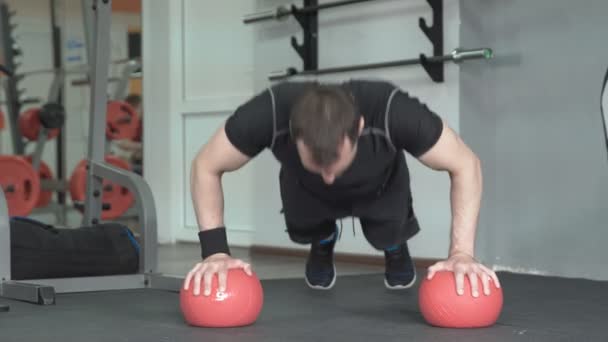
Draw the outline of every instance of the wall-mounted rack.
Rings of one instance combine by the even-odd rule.
[[[303,44],[298,44],[296,37],[291,37],[291,45],[302,60],[302,67],[300,71],[295,67],[289,67],[284,70],[274,72],[269,75],[269,80],[279,80],[301,75],[319,75],[361,70],[414,65],[421,65],[433,81],[439,83],[444,81],[444,63],[450,61],[458,63],[463,60],[472,59],[488,59],[493,57],[492,49],[482,48],[468,50],[462,49],[455,49],[449,54],[444,54],[443,48],[443,0],[426,0],[432,10],[433,25],[428,25],[424,18],[419,18],[419,27],[433,45],[433,56],[428,56],[422,52],[415,58],[374,63],[326,68],[318,69],[318,12],[322,10],[379,0],[351,0],[337,1],[321,4],[316,0],[304,0],[304,5],[300,7],[293,6],[289,7],[281,6],[274,9],[246,15],[242,21],[246,24],[272,20],[283,20],[290,16],[294,17],[303,29]]]

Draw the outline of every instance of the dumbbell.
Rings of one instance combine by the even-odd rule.
[[[43,127],[48,130],[47,139],[50,140],[58,136],[59,130],[63,125],[65,121],[65,111],[62,105],[55,103],[48,103],[39,108],[32,108],[27,110],[20,114],[19,119],[19,130],[24,137],[31,141],[36,141]]]

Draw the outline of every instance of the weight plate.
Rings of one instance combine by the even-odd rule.
[[[37,208],[41,208],[46,207],[50,203],[52,199],[53,193],[52,191],[46,191],[41,189],[38,201],[36,205]],[[49,166],[45,162],[41,160],[40,162],[39,175],[41,180],[52,180],[54,177],[52,172]],[[26,159],[31,165],[33,159],[32,156],[27,156]]]
[[[111,140],[132,139],[136,136],[139,123],[138,124],[139,119],[135,110],[129,103],[122,101],[110,101],[107,105],[106,132],[107,138]]]
[[[103,180],[102,187],[103,194],[102,197],[102,203],[110,204],[110,208],[102,211],[101,219],[108,220],[118,218],[126,212],[132,205],[134,201],[134,196],[128,189],[108,180]],[[75,168],[70,178],[70,194],[73,201],[81,202],[85,200],[86,194],[86,181],[87,179],[86,160],[82,160]],[[108,154],[105,158],[106,162],[120,168],[130,170],[129,164],[123,160]]]
[[[39,177],[34,170],[30,163],[26,161],[24,157],[4,155],[0,157],[0,185],[4,192],[8,206],[10,216],[28,216],[35,207],[39,197],[40,191],[40,186]]]

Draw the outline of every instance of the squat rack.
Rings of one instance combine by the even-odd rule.
[[[53,179],[41,179],[41,191],[54,191],[57,195],[56,202],[51,202],[44,206],[36,208],[31,212],[35,214],[52,213],[56,216],[58,225],[65,225],[67,221],[68,205],[67,191],[69,187],[69,175],[66,168],[66,145],[65,138],[66,126],[64,122],[67,115],[63,108],[64,86],[67,75],[81,75],[86,77],[72,81],[73,86],[90,84],[91,64],[93,59],[92,52],[93,37],[88,33],[93,33],[91,8],[96,4],[93,0],[82,0],[82,18],[86,41],[87,62],[75,66],[65,67],[62,62],[61,28],[57,21],[59,9],[57,0],[49,0],[52,49],[52,66],[30,70],[20,70],[20,62],[15,58],[23,53],[19,47],[14,35],[15,27],[14,19],[16,12],[10,9],[7,3],[0,0],[0,55],[5,64],[0,66],[0,71],[10,76],[0,80],[6,95],[7,116],[9,120],[10,135],[12,139],[13,153],[17,155],[25,155],[29,144],[33,145],[33,149],[27,152],[31,156],[34,169],[38,171],[41,163],[43,150],[53,142],[47,138],[48,130],[58,128],[58,135],[53,139],[56,144],[55,155],[55,167],[51,168],[53,175]],[[21,116],[24,104],[47,103],[39,108],[43,111],[46,105],[52,104],[53,108],[62,107],[63,121],[56,127],[41,127],[37,140],[25,139],[18,123]],[[129,81],[135,71],[141,67],[139,59],[126,59],[111,60],[109,64],[122,67],[121,77],[114,77],[107,79],[116,85],[113,92],[113,100],[122,100],[128,95]],[[19,83],[24,79],[30,76],[52,74],[52,79],[47,98],[24,98],[24,90],[20,88]]]
[[[55,304],[55,293],[86,292],[92,291],[149,288],[171,291],[179,291],[184,278],[166,276],[158,273],[157,264],[157,222],[155,204],[150,187],[142,177],[132,172],[115,167],[104,161],[105,131],[107,96],[106,92],[108,79],[107,68],[109,58],[110,38],[111,0],[93,0],[93,6],[88,7],[92,25],[91,81],[92,79],[89,133],[87,189],[82,226],[91,226],[100,223],[102,203],[102,180],[107,179],[126,187],[134,194],[138,216],[143,230],[141,236],[139,255],[139,269],[136,274],[126,275],[62,278],[28,280],[24,282],[11,279],[11,257],[10,222],[6,200],[0,188],[0,297],[25,301],[40,304]]]
[[[301,8],[294,5],[290,7],[282,6],[273,9],[246,15],[243,19],[243,24],[249,24],[272,20],[282,20],[292,15],[300,25],[303,31],[303,43],[299,45],[295,37],[291,36],[291,45],[302,60],[302,70],[298,71],[295,67],[289,67],[284,70],[273,72],[267,77],[271,80],[280,80],[299,75],[315,75],[400,66],[421,65],[433,81],[439,83],[444,82],[444,63],[450,61],[457,63],[470,59],[489,59],[493,57],[493,51],[489,48],[464,49],[458,48],[448,54],[444,54],[443,21],[443,0],[426,0],[432,10],[432,25],[427,25],[425,18],[419,18],[419,28],[431,42],[433,47],[433,55],[431,56],[421,53],[415,58],[330,68],[318,69],[318,12],[322,10],[379,0],[343,0],[320,4],[315,0],[304,0],[304,4]]]

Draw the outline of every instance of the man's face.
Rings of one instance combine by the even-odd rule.
[[[336,161],[330,165],[323,167],[319,166],[314,160],[308,147],[300,140],[297,141],[297,146],[301,161],[304,167],[309,171],[313,173],[318,174],[322,177],[325,183],[329,185],[333,184],[336,178],[342,175],[348,168],[350,166],[356,155],[356,144],[354,144],[345,136],[343,142],[338,147],[338,157]]]

